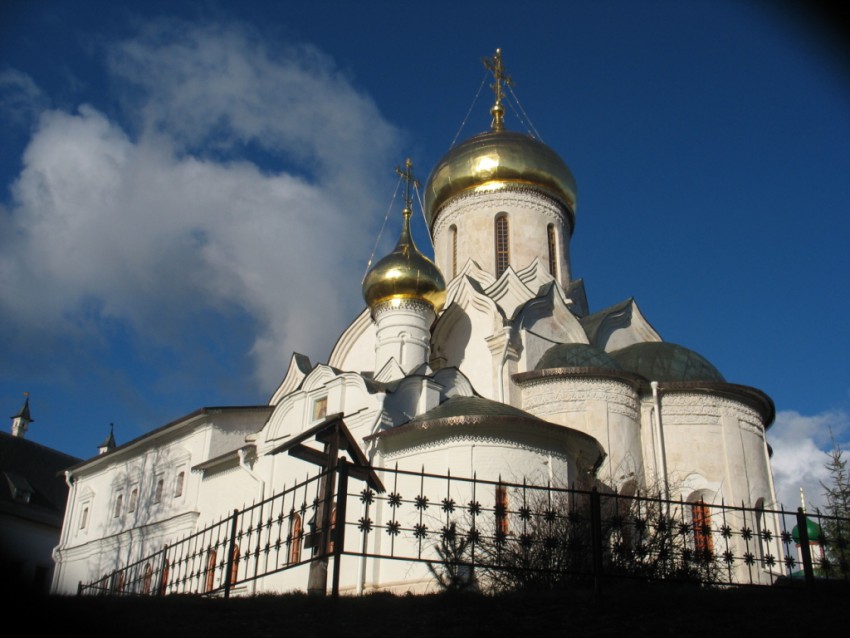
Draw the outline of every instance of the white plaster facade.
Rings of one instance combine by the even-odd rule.
[[[569,248],[575,207],[541,189],[499,181],[459,192],[430,213],[436,263],[448,281],[445,306],[436,313],[417,300],[363,311],[338,339],[326,364],[313,365],[303,356],[294,354],[281,384],[264,407],[203,409],[70,470],[67,476],[71,491],[61,541],[54,554],[57,562],[54,592],[73,593],[79,581],[92,581],[237,508],[269,496],[303,478],[313,467],[274,450],[337,412],[372,465],[496,480],[552,482],[564,486],[596,482],[607,490],[664,489],[671,498],[771,507],[775,502],[765,431],[774,417],[772,400],[754,388],[727,383],[706,361],[682,347],[667,347],[631,299],[593,314],[587,312],[582,280],[572,280]],[[384,565],[374,562],[344,576],[344,586],[360,589],[419,587],[427,580],[427,571],[389,561]],[[508,217],[510,264],[500,275],[496,271],[494,224],[499,216]],[[300,568],[255,585],[267,589],[305,589],[307,571]],[[376,551],[389,540],[376,534],[370,540]]]

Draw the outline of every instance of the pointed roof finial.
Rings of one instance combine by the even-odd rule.
[[[395,169],[397,174],[405,179],[405,192],[404,197],[405,203],[404,214],[408,215],[412,213],[412,206],[411,185],[415,188],[420,188],[420,183],[414,176],[412,170],[413,165],[411,159],[407,158],[405,162],[405,167],[403,171],[400,166]]]
[[[29,404],[29,392],[24,392],[25,402],[19,411],[11,417],[12,421],[12,432],[13,436],[23,438],[27,431],[28,425],[34,421],[31,416]]]
[[[491,86],[495,95],[495,102],[491,110],[493,118],[491,125],[491,131],[504,131],[504,107],[502,106],[503,92],[503,86],[513,86],[513,81],[506,73],[502,64],[501,49],[497,48],[495,54],[492,58],[484,58],[483,62],[486,68],[493,74],[494,82]]]
[[[99,454],[104,454],[116,448],[116,442],[114,436],[114,423],[110,423],[110,431],[108,435],[104,441],[98,446]]]
[[[20,418],[29,423],[34,421],[31,417],[29,403],[29,392],[24,392],[25,400],[23,405],[16,415],[14,415],[10,418]]]

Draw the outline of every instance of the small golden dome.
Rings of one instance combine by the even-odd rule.
[[[575,179],[570,170],[554,150],[538,140],[524,134],[501,130],[491,130],[468,139],[450,150],[438,163],[431,173],[425,187],[425,210],[429,228],[433,229],[440,208],[451,199],[462,192],[496,190],[508,186],[522,186],[539,190],[565,204],[569,212],[571,228],[574,224],[577,189]]]
[[[363,282],[362,289],[363,296],[368,306],[373,309],[378,304],[388,301],[408,299],[421,300],[431,305],[436,313],[440,311],[445,300],[446,288],[445,280],[437,266],[420,252],[415,245],[410,230],[411,208],[405,208],[403,212],[404,218],[401,234],[395,249],[376,264],[367,274]]]

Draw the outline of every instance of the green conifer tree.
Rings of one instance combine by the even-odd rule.
[[[828,518],[822,519],[822,527],[825,534],[825,547],[827,559],[832,563],[843,578],[850,578],[850,474],[847,467],[847,461],[844,457],[844,451],[832,436],[833,447],[829,455],[829,460],[825,466],[829,473],[829,479],[828,483],[821,482],[826,501],[825,512]]]

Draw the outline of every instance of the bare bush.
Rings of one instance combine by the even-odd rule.
[[[515,491],[521,498],[516,507],[504,508],[497,502],[492,511],[478,512],[466,510],[461,518],[447,522],[434,548],[441,560],[428,565],[444,589],[457,589],[460,583],[475,582],[481,589],[490,592],[564,588],[588,583],[596,576],[604,575],[640,579],[665,580],[673,579],[704,583],[720,581],[720,567],[713,549],[712,530],[708,521],[691,520],[681,504],[673,504],[654,498],[569,490],[539,489],[516,486]]]

